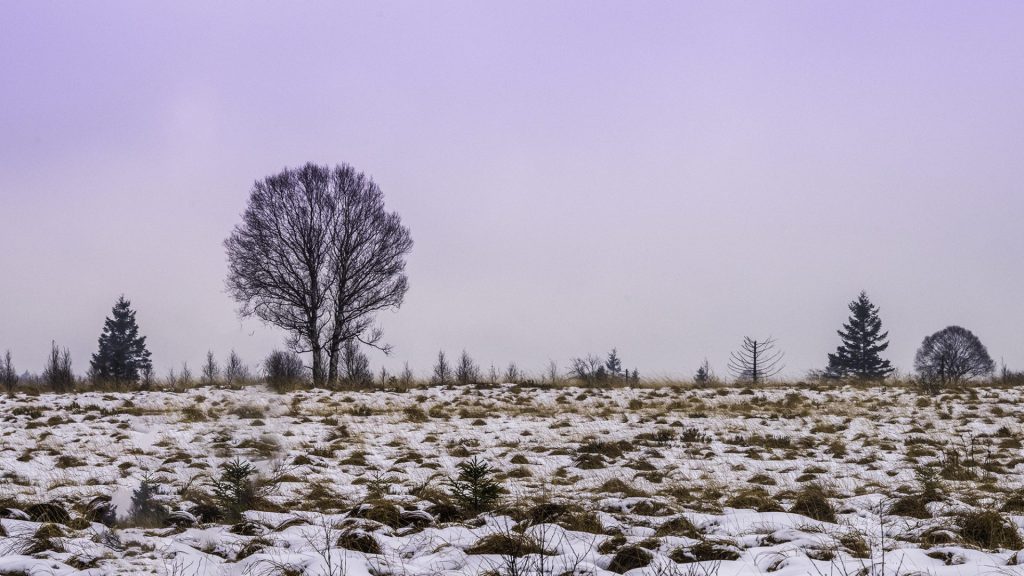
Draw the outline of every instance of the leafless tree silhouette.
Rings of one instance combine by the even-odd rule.
[[[51,342],[51,351],[46,363],[42,376],[43,381],[51,387],[56,392],[62,393],[71,391],[75,384],[75,378],[72,368],[72,362],[69,350],[65,347],[63,350],[59,349],[55,342]]]
[[[341,346],[348,340],[356,340],[389,353],[390,347],[380,344],[382,332],[372,326],[374,314],[379,311],[399,307],[409,286],[405,271],[405,257],[411,250],[413,244],[409,230],[402,223],[397,213],[386,211],[382,191],[371,179],[347,165],[336,167],[332,174],[337,204],[336,236],[331,254],[332,272],[332,300],[333,326],[330,337],[330,365],[329,382],[335,382]]]
[[[240,313],[256,317],[289,332],[289,347],[297,353],[311,353],[313,383],[317,386],[336,383],[342,346],[346,341],[356,339],[365,344],[388,350],[380,343],[381,331],[372,327],[374,313],[401,305],[408,285],[404,271],[406,254],[412,249],[412,238],[397,214],[385,211],[381,190],[370,179],[346,164],[332,168],[308,164],[298,169],[288,169],[255,183],[242,219],[225,242],[229,262],[228,291],[241,304]]]
[[[7,350],[0,362],[0,382],[9,395],[14,395],[15,390],[19,379],[12,360],[11,350]]]
[[[950,326],[925,338],[915,357],[915,368],[926,382],[939,386],[989,375],[994,371],[995,365],[986,348],[971,331],[958,326]]]
[[[784,367],[782,363],[783,353],[775,348],[776,341],[772,338],[761,340],[745,337],[740,349],[731,353],[728,368],[737,380],[744,381],[749,381],[756,384],[778,374]]]

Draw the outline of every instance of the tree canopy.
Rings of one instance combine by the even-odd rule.
[[[297,169],[287,169],[254,184],[242,222],[236,226],[225,243],[229,262],[228,291],[241,305],[240,314],[254,316],[289,333],[289,347],[295,352],[312,354],[313,385],[336,384],[344,343],[355,340],[388,351],[380,342],[382,332],[372,326],[375,312],[400,306],[408,287],[405,271],[405,257],[412,249],[411,235],[397,214],[385,209],[382,190],[368,177],[345,164],[331,167],[307,164]]]
[[[940,384],[949,384],[989,375],[995,370],[995,364],[989,355],[987,349],[971,331],[959,326],[950,326],[925,338],[915,357],[915,368],[924,381]]]

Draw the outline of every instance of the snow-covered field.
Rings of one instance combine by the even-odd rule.
[[[604,574],[728,576],[734,574],[1024,574],[1019,532],[1024,515],[1021,393],[1017,389],[979,388],[931,397],[906,388],[781,386],[763,389],[546,389],[508,385],[488,388],[429,388],[398,392],[302,391],[279,395],[257,386],[238,390],[200,388],[187,391],[21,395],[0,400],[0,574],[348,575],[419,574]],[[262,501],[239,522],[212,521],[211,481],[234,458],[255,464]],[[491,512],[461,515],[445,481],[474,455],[492,464],[506,492]],[[132,512],[132,499],[144,477],[157,488],[157,500],[176,513],[148,529]]]

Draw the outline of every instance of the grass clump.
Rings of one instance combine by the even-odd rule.
[[[1024,513],[1024,490],[1019,490],[1010,494],[1004,502],[1001,508],[1001,511],[1015,513]]]
[[[839,536],[838,541],[841,546],[854,558],[863,559],[870,558],[871,552],[869,545],[863,534],[855,531],[850,531]]]
[[[41,523],[68,524],[71,519],[69,512],[61,504],[54,502],[36,504],[28,507],[24,511],[32,521]]]
[[[358,516],[393,528],[397,528],[401,526],[401,509],[396,505],[383,499],[377,499],[367,505],[363,505],[358,508]]]
[[[1021,549],[1024,545],[1016,525],[997,511],[991,510],[980,510],[961,513],[957,519],[961,537],[964,541],[986,549]]]
[[[811,484],[803,487],[797,494],[793,505],[790,509],[790,513],[799,514],[823,522],[836,523],[836,512],[830,501],[826,492],[820,485]]]
[[[760,512],[783,512],[783,506],[763,488],[759,487],[754,487],[747,489],[741,490],[726,501],[726,505],[733,508],[742,509],[750,509]]]
[[[932,468],[920,468],[915,471],[920,488],[915,492],[898,498],[889,506],[888,514],[924,519],[931,518],[931,514],[927,508],[927,504],[942,500],[942,485],[939,479],[937,471]]]
[[[641,547],[635,546],[622,546],[614,555],[608,567],[610,571],[621,574],[634,569],[648,566],[653,559],[653,554],[649,551]]]
[[[381,546],[373,535],[362,531],[352,530],[344,533],[340,536],[337,542],[338,547],[366,554],[381,554]]]
[[[740,552],[734,542],[723,539],[700,539],[699,542],[689,547],[681,547],[674,550],[669,556],[672,561],[683,564],[710,561],[730,561],[737,560],[740,556]]]
[[[548,502],[535,505],[527,511],[525,519],[532,525],[551,523],[570,531],[585,532],[594,534],[602,532],[604,526],[596,513],[590,510],[559,503]]]
[[[647,496],[647,493],[628,484],[621,479],[616,477],[606,481],[599,487],[597,491],[605,493],[621,494],[627,497],[642,497]]]
[[[68,536],[60,525],[53,523],[44,523],[36,530],[26,543],[26,549],[22,552],[27,555],[33,555],[48,551],[61,552],[65,551],[63,539]]]
[[[473,555],[497,555],[513,557],[521,557],[532,554],[549,554],[535,538],[522,534],[512,532],[510,533],[498,533],[489,535],[482,538],[475,544],[465,550],[466,554]]]
[[[703,535],[692,523],[689,519],[682,515],[669,519],[658,527],[655,533],[656,537],[674,536],[678,537],[699,538]]]

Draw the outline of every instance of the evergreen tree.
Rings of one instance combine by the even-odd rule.
[[[604,366],[611,377],[619,377],[622,373],[622,366],[621,361],[617,354],[617,351],[614,347],[608,355]],[[628,370],[626,375],[628,378]]]
[[[96,380],[120,383],[137,383],[141,373],[148,373],[152,367],[150,352],[146,349],[145,336],[140,336],[135,317],[135,311],[131,309],[130,302],[121,296],[113,308],[111,317],[106,319],[102,333],[99,338],[99,349],[91,358],[91,374]]]
[[[710,383],[713,378],[709,362],[705,357],[705,359],[698,369],[694,377],[694,383],[701,385],[706,385]]]
[[[888,348],[888,332],[883,332],[878,308],[870,302],[866,293],[862,291],[857,299],[848,305],[852,314],[841,330],[837,331],[843,342],[837,349],[836,353],[828,355],[829,363],[825,373],[829,376],[837,378],[850,377],[867,380],[883,379],[895,371],[889,361],[881,358],[879,354]]]
[[[478,514],[492,509],[505,490],[499,482],[494,479],[494,469],[489,463],[475,456],[471,459],[458,464],[459,473],[457,478],[448,478],[447,483],[452,495],[466,515]]]

